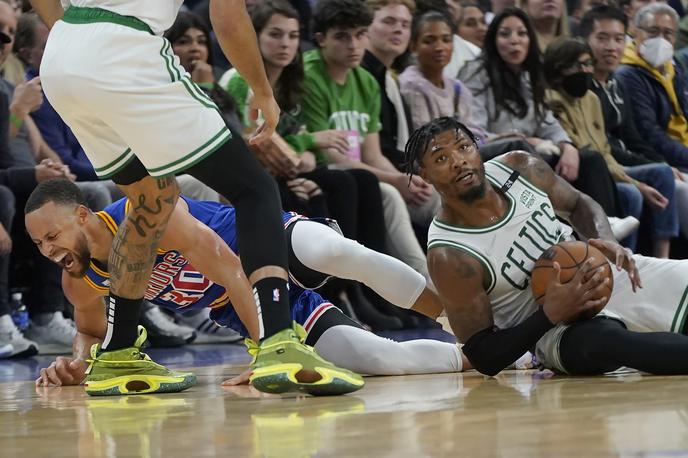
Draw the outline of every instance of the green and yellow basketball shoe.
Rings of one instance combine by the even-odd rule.
[[[86,372],[85,389],[90,396],[102,396],[177,392],[185,390],[194,384],[196,380],[195,374],[188,372],[174,372],[151,360],[147,354],[141,352],[140,349],[146,339],[147,335],[145,328],[138,326],[139,336],[132,347],[111,351],[101,351],[101,344],[94,344],[91,348],[91,354],[90,365]]]
[[[305,345],[302,341],[305,335],[303,328],[295,323],[296,330],[288,328],[264,340],[258,345],[250,339],[246,339],[246,344],[249,352],[253,357],[250,367],[253,372],[249,379],[255,388],[262,392],[278,394],[293,391],[299,391],[316,396],[339,395],[356,391],[363,387],[365,383],[361,376],[351,371],[337,367],[321,358],[312,347]],[[303,381],[304,378],[317,378],[313,381]],[[309,371],[309,374],[298,374],[301,370]],[[301,382],[296,376],[301,376]]]

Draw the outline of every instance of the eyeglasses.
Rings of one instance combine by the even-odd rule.
[[[578,70],[593,69],[595,64],[595,60],[593,59],[585,59],[587,60],[579,61],[566,68],[565,70]]]
[[[654,38],[661,35],[669,41],[673,42],[676,36],[676,30],[671,29],[667,28],[653,27],[640,27],[640,29],[647,33],[650,38]]]

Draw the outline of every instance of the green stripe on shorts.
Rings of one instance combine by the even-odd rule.
[[[176,174],[191,167],[202,160],[207,156],[215,151],[232,138],[232,134],[227,127],[222,127],[221,130],[205,143],[187,155],[166,165],[147,170],[153,177],[159,177]]]
[[[94,170],[99,179],[106,179],[112,176],[118,172],[130,162],[136,155],[128,147],[121,155],[111,162],[101,167],[94,167]]]

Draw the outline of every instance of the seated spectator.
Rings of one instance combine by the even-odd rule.
[[[381,192],[377,178],[367,170],[334,170],[321,163],[317,167],[314,152],[331,149],[345,153],[350,148],[346,133],[332,129],[311,132],[298,116],[302,110],[302,101],[304,74],[302,59],[299,53],[299,28],[297,12],[285,1],[271,0],[251,8],[250,13],[268,77],[281,110],[280,121],[276,130],[291,146],[298,155],[299,161],[295,173],[316,183],[324,190],[330,215],[338,221],[344,235],[380,252],[386,251],[386,231]],[[402,323],[394,317],[386,317],[365,300],[360,289],[350,284],[334,283],[327,292],[329,297],[338,297],[343,286],[360,320],[376,329],[401,329]],[[227,90],[236,102],[242,123],[250,128],[249,104],[251,95],[247,83],[233,68],[221,78],[220,85]],[[281,166],[284,157],[271,160],[275,168],[287,173],[296,166],[292,163]]]
[[[480,60],[466,65],[459,76],[473,94],[473,106],[472,115],[475,124],[487,132],[488,139],[516,136],[526,139],[538,153],[553,158],[548,162],[555,162],[555,171],[579,189],[594,198],[603,208],[608,215],[617,215],[617,191],[603,158],[598,154],[578,150],[572,143],[570,138],[545,104],[545,83],[541,73],[540,58],[535,32],[526,14],[518,9],[512,8],[504,11],[493,20],[488,29],[483,53]]]
[[[647,211],[652,239],[652,255],[661,258],[669,258],[670,238],[678,235],[678,224],[674,194],[674,179],[672,169],[667,164],[652,164],[641,166],[623,167],[614,159],[606,137],[606,131],[601,106],[598,98],[589,88],[592,84],[593,63],[590,49],[586,43],[577,39],[561,38],[551,44],[544,55],[543,68],[547,82],[552,89],[548,91],[549,105],[562,125],[576,143],[589,145],[592,150],[600,153],[607,163],[610,172],[622,194],[627,196],[627,202],[638,202],[637,195],[640,194]],[[639,219],[640,214],[630,214]],[[634,240],[630,247],[635,250]],[[633,209],[626,207],[627,212]]]
[[[559,37],[568,37],[570,34],[568,16],[565,0],[520,0],[520,6],[529,17],[536,34],[540,52],[543,53],[549,44]]]
[[[319,151],[319,160],[347,168],[365,169],[374,173],[380,181],[387,232],[387,247],[390,253],[423,274],[431,286],[424,253],[414,235],[405,201],[411,204],[422,205],[432,196],[431,187],[416,175],[410,177],[399,171],[381,152],[379,136],[380,126],[380,88],[373,76],[360,66],[367,42],[367,29],[374,15],[367,5],[357,0],[320,0],[314,12],[314,36],[318,49],[307,52],[304,56],[304,95],[301,117],[310,131],[334,129],[346,132],[350,143],[350,148],[345,154],[335,150]]]
[[[457,27],[459,36],[480,50],[482,49],[487,29],[487,24],[485,18],[485,14],[478,4],[469,3],[463,5],[462,14]],[[479,52],[473,56],[477,57]]]
[[[479,56],[481,51],[480,47],[472,43],[458,34],[458,28],[463,16],[463,4],[458,0],[446,0],[446,3],[441,1],[423,1],[419,0],[416,15],[417,17],[429,11],[436,11],[445,15],[450,21],[453,33],[453,49],[450,61],[444,71],[445,75],[451,78],[456,78],[458,73],[466,63],[475,59]]]
[[[630,41],[636,36],[637,27],[634,22],[635,15],[640,9],[649,4],[656,3],[662,3],[666,4],[666,0],[618,0],[618,5],[623,11],[627,18],[628,25],[627,34],[627,40]]]
[[[686,75],[682,67],[673,61],[673,48],[678,22],[678,17],[672,8],[662,3],[654,3],[639,10],[635,17],[636,34],[633,42],[628,44],[615,76],[627,94],[633,94],[632,110],[638,132],[658,153],[662,154],[669,164],[683,170],[688,169],[688,97],[686,93]]]
[[[638,133],[633,116],[630,99],[618,82],[614,74],[620,63],[625,47],[626,17],[617,7],[601,6],[592,9],[583,16],[580,26],[581,34],[591,48],[594,66],[592,91],[596,93],[601,102],[607,137],[614,158],[623,166],[639,166],[666,162],[665,158],[660,154],[644,139]],[[684,237],[688,237],[688,183],[685,176],[677,169],[673,168],[675,179],[675,198],[679,221],[679,229]]]
[[[407,51],[409,45],[411,26],[416,4],[411,0],[367,0],[368,5],[374,11],[373,20],[368,30],[368,43],[361,66],[373,75],[381,89],[380,94],[380,116],[381,128],[379,135],[382,152],[400,172],[404,170],[404,150],[410,134],[410,128],[408,116],[408,108],[402,99],[396,74],[392,67],[396,59]]]

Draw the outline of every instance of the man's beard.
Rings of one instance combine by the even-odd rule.
[[[477,186],[470,189],[466,192],[458,196],[459,200],[467,204],[471,204],[485,196],[486,192],[485,186],[483,181]]]
[[[78,270],[70,272],[71,271],[66,271],[68,275],[69,275],[75,278],[80,278],[84,277],[90,265],[91,255],[85,240],[83,240],[72,254],[72,256],[74,259],[74,263],[78,265]]]

